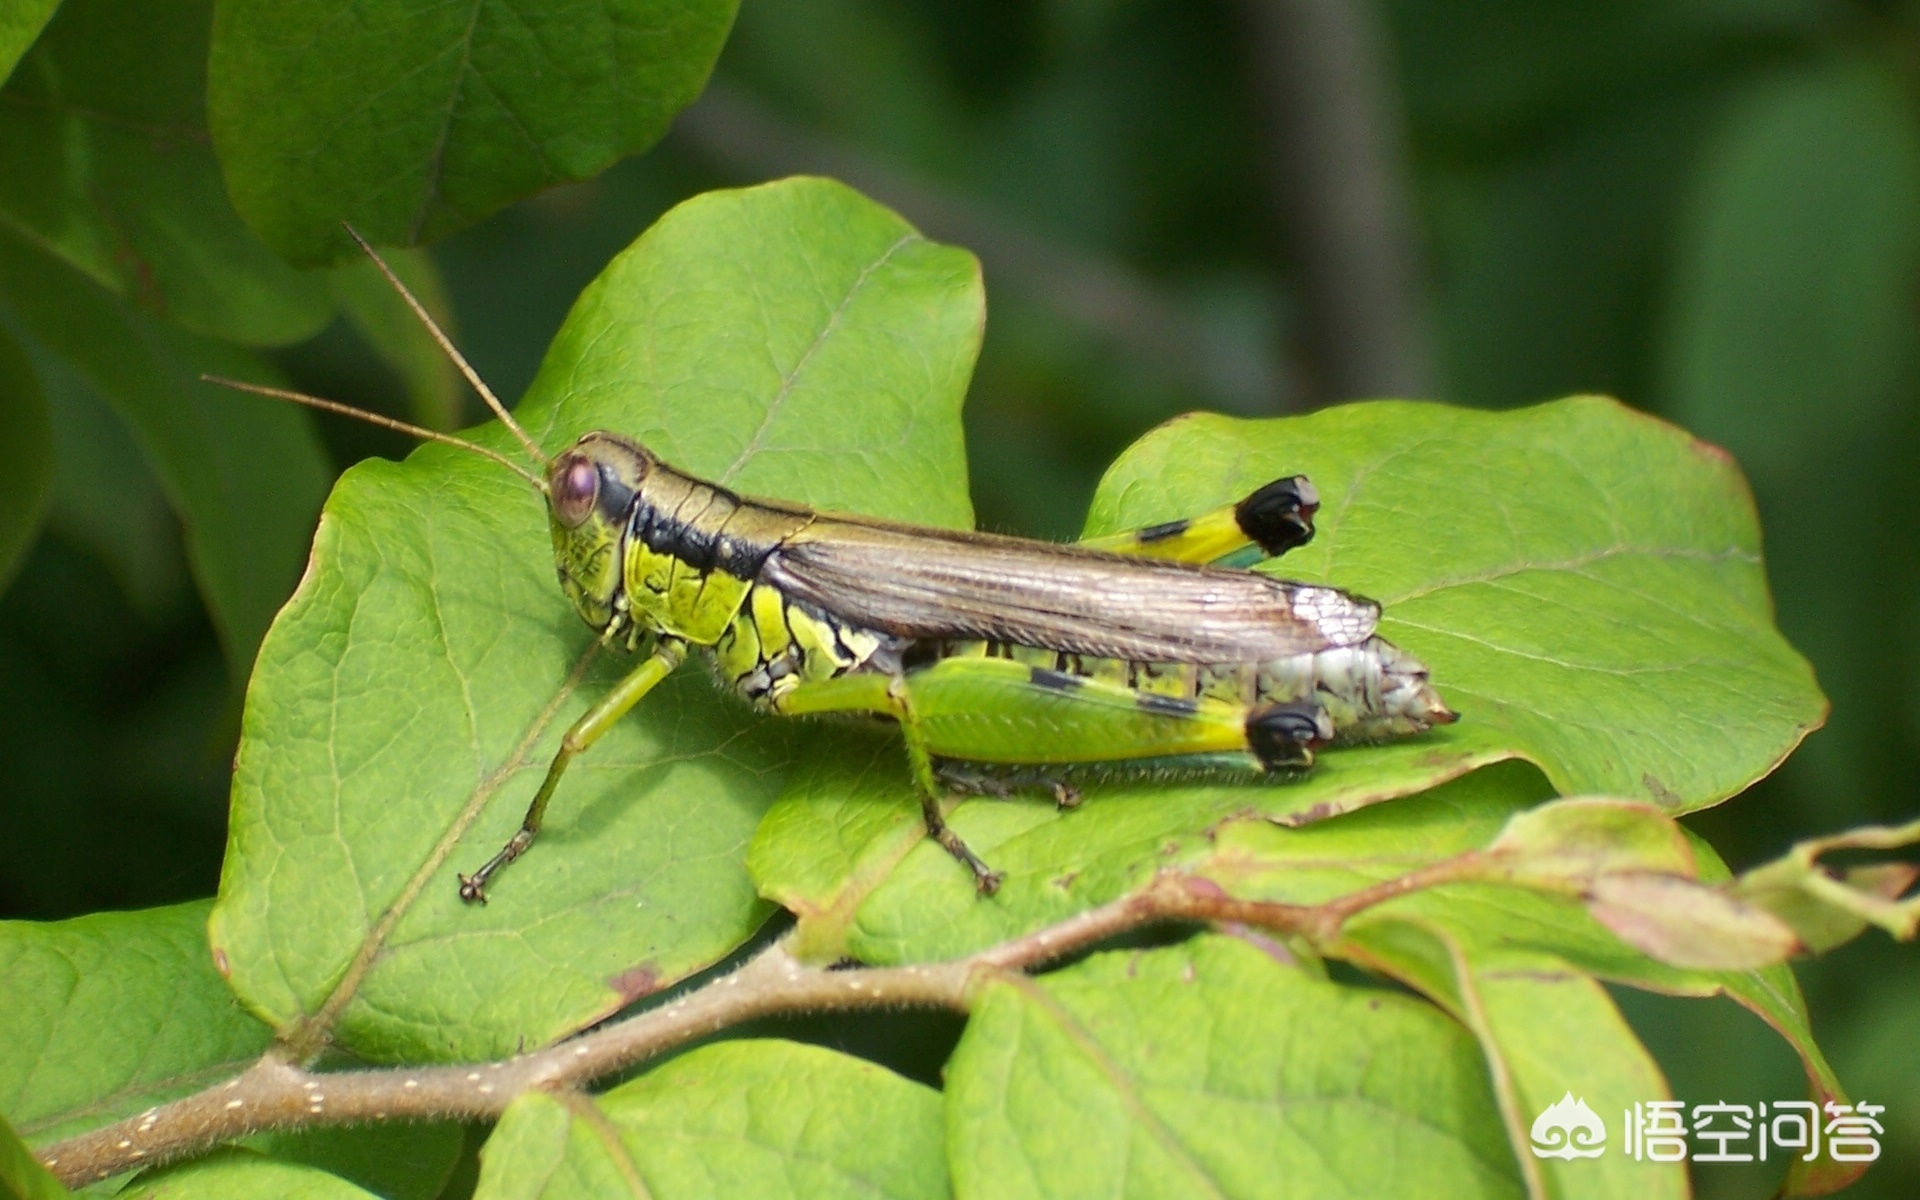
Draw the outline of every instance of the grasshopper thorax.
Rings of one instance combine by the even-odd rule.
[[[597,431],[586,434],[548,463],[547,478],[550,524],[557,573],[562,590],[591,628],[605,629],[622,609],[623,573],[622,545],[633,516],[635,499],[658,460],[641,445],[611,433]]]

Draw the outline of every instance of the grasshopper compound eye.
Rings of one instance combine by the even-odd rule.
[[[582,456],[567,456],[555,464],[550,483],[552,509],[560,523],[569,528],[577,528],[594,512],[599,486],[599,471],[591,460]]]

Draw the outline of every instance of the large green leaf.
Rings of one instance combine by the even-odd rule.
[[[140,912],[96,914],[56,923],[0,922],[0,978],[5,978],[6,1003],[0,1006],[0,1108],[25,1138],[40,1146],[101,1126],[194,1091],[240,1070],[266,1048],[271,1032],[239,1009],[214,968],[204,928],[209,904],[198,902]]]
[[[957,1192],[963,1196],[1267,1196],[1279,1190],[1305,1196],[1520,1196],[1523,1190],[1482,1063],[1467,1033],[1435,1010],[1404,995],[1331,983],[1275,952],[1229,938],[1206,937],[1173,949],[1108,952],[1041,979],[1012,978],[986,987],[948,1067],[948,1138]]]
[[[326,507],[306,579],[264,643],[243,719],[227,861],[211,929],[242,999],[278,1028],[305,1038],[324,1030],[357,1053],[377,1058],[478,1057],[545,1042],[712,962],[743,941],[767,913],[740,864],[746,841],[779,785],[790,727],[749,717],[696,667],[672,679],[573,767],[533,851],[498,880],[484,909],[456,900],[455,870],[473,868],[514,829],[562,730],[622,668],[605,656],[543,725],[539,718],[592,636],[558,594],[540,499],[494,463],[430,445],[401,465],[369,461],[347,474]],[[594,427],[639,436],[676,464],[752,491],[954,525],[969,520],[958,410],[982,327],[978,268],[967,254],[928,243],[895,216],[833,183],[804,179],[696,199],[676,209],[614,261],[576,303],[520,413],[549,452]],[[502,429],[487,427],[477,438],[512,452]]]
[[[19,561],[37,534],[53,481],[53,435],[47,406],[30,359],[17,343],[0,330],[0,460],[6,467],[0,474],[0,591],[4,591]]]
[[[228,201],[209,143],[203,96],[212,0],[151,0],[132,21],[125,7],[108,0],[67,0],[0,94],[0,222],[62,257],[120,295],[186,329],[242,343],[279,344],[307,338],[326,322],[333,307],[322,280],[291,270],[241,221]]]
[[[437,239],[537,190],[593,176],[620,157],[649,147],[703,85],[734,16],[738,0],[466,0],[454,4],[369,0],[344,11],[329,0],[221,0],[214,25],[207,94],[214,139],[235,204],[266,240],[295,262],[312,265],[352,254],[338,224],[346,219],[375,241],[394,244]]]
[[[1117,529],[1221,503],[1286,470],[1305,471],[1321,491],[1318,537],[1276,568],[1289,577],[1344,586],[1383,603],[1381,633],[1423,660],[1462,721],[1427,738],[1437,750],[1525,757],[1539,765],[1560,792],[1640,796],[1676,814],[1717,803],[1769,772],[1823,719],[1825,704],[1808,665],[1774,628],[1751,498],[1727,454],[1653,418],[1600,398],[1575,398],[1501,414],[1386,401],[1268,422],[1196,416],[1171,422],[1135,445],[1107,474],[1089,519],[1089,533]]]
[[[778,1041],[735,1041],[700,1048],[598,1097],[529,1093],[511,1105],[485,1147],[477,1199],[642,1195],[661,1198],[722,1196],[939,1198],[947,1194],[940,1093],[864,1061],[817,1047]]]
[[[1266,422],[1190,415],[1147,435],[1108,471],[1087,526],[1092,535],[1204,511],[1293,470],[1310,474],[1323,496],[1316,540],[1267,569],[1352,589],[1384,603],[1382,633],[1429,664],[1439,690],[1463,716],[1459,724],[1383,746],[1329,749],[1306,779],[1268,786],[1116,783],[1088,789],[1087,803],[1063,814],[1041,799],[968,801],[953,812],[953,826],[1009,878],[999,897],[977,909],[965,900],[969,879],[934,846],[920,844],[901,760],[877,747],[824,746],[812,752],[759,833],[751,859],[762,890],[800,914],[808,953],[915,957],[1008,935],[1112,898],[1193,852],[1221,822],[1245,814],[1298,823],[1418,791],[1497,760],[1521,756],[1537,764],[1557,791],[1642,796],[1673,813],[1720,801],[1772,769],[1821,718],[1825,706],[1807,665],[1774,629],[1759,556],[1759,534],[1742,480],[1724,455],[1671,427],[1602,399],[1576,398],[1506,414],[1384,401]]]
[[[200,380],[201,373],[271,381],[271,370],[252,353],[176,330],[125,305],[55,257],[0,230],[0,299],[34,340],[60,356],[127,419],[185,526],[190,563],[236,675],[245,670],[274,611],[293,584],[328,473],[324,458],[305,416],[286,405],[243,397]]]

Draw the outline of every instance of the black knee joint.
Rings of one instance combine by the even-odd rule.
[[[1330,740],[1333,734],[1332,723],[1324,708],[1312,702],[1273,705],[1250,713],[1246,721],[1246,735],[1250,748],[1268,770],[1298,765],[1311,761],[1311,749]]]
[[[1300,475],[1276,480],[1262,487],[1241,501],[1234,510],[1236,522],[1243,533],[1269,556],[1275,556],[1308,543],[1314,535],[1313,518],[1319,506],[1318,492],[1306,476]]]

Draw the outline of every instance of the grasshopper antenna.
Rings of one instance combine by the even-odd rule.
[[[202,381],[244,392],[294,403],[322,411],[350,417],[421,439],[459,447],[495,461],[522,478],[543,494],[548,492],[547,483],[507,456],[462,438],[334,401],[298,392],[203,373]]]
[[[342,224],[346,231],[373,262],[422,323],[430,335],[493,412],[513,434],[533,459],[544,466],[550,461],[534,441],[515,420],[504,405],[462,355],[423,306],[374,249],[352,226]]]

